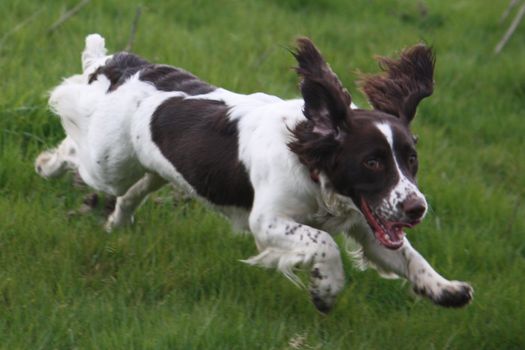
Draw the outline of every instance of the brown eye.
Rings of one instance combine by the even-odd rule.
[[[408,160],[408,164],[411,166],[416,165],[418,160],[416,154],[413,154],[409,156]]]
[[[374,171],[378,171],[383,169],[383,165],[381,161],[380,160],[375,158],[370,158],[372,159],[368,159],[363,162],[364,166],[369,169]]]

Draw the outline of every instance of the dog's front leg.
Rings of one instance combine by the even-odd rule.
[[[376,240],[372,238],[365,244],[363,244],[363,251],[366,258],[372,262],[381,270],[388,272],[392,272],[409,280],[411,283],[415,292],[428,297],[436,304],[447,307],[460,307],[466,305],[472,300],[473,294],[473,289],[468,283],[459,281],[449,281],[436,272],[432,267],[411,245],[409,241],[405,238],[403,246],[396,250],[390,250],[380,245]]]
[[[302,284],[298,277],[292,271],[294,267],[310,267],[310,280],[309,289],[312,300],[317,309],[324,313],[329,312],[335,301],[337,296],[344,286],[344,274],[339,249],[332,237],[327,233],[296,222],[286,217],[267,213],[261,214],[252,212],[250,219],[250,228],[254,234],[260,254],[245,261],[250,264],[268,267],[275,267],[282,272],[291,280],[298,285]]]

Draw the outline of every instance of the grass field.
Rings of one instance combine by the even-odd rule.
[[[497,24],[508,2],[452,0],[404,1],[285,0],[261,1],[152,1],[143,6],[133,50],[151,60],[185,67],[209,82],[240,92],[262,91],[290,98],[298,95],[293,58],[286,50],[300,34],[312,37],[359,104],[367,104],[355,87],[356,71],[375,72],[374,54],[391,54],[421,40],[433,45],[437,53],[436,89],[434,96],[423,102],[413,127],[420,140],[420,185],[433,208],[424,223],[408,234],[415,247],[446,277],[470,281],[476,290],[474,303],[462,310],[443,309],[411,296],[403,282],[380,279],[374,271],[358,272],[345,257],[348,284],[333,312],[325,317],[316,312],[305,291],[297,289],[278,273],[247,266],[237,261],[257,253],[251,237],[231,234],[228,222],[194,201],[176,201],[166,189],[139,209],[134,226],[109,235],[102,230],[103,212],[71,217],[68,212],[79,207],[87,191],[75,188],[70,177],[46,182],[33,172],[33,161],[40,150],[53,146],[64,136],[58,119],[47,110],[46,93],[63,77],[80,71],[80,54],[86,33],[98,32],[105,36],[110,50],[124,49],[138,4],[133,1],[93,1],[50,34],[46,31],[66,10],[76,5],[76,1],[5,0],[0,2],[0,266],[0,349],[525,349],[525,163],[525,23],[519,28],[501,55],[495,57],[491,52],[508,24]]]

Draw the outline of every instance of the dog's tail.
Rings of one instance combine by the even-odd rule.
[[[51,110],[61,118],[63,126],[66,132],[78,146],[82,144],[82,140],[85,136],[89,127],[89,120],[95,108],[100,102],[107,90],[109,82],[99,82],[92,84],[88,83],[88,78],[99,66],[104,65],[107,58],[104,38],[98,34],[89,34],[85,40],[86,44],[81,56],[83,72],[81,75],[74,75],[66,79],[59,85],[51,91],[49,102]]]
[[[105,39],[100,35],[95,33],[87,36],[85,40],[85,48],[81,56],[82,63],[82,67],[84,72],[90,68],[98,61],[106,56],[107,50],[105,46]]]

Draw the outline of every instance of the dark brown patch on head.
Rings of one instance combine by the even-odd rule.
[[[375,106],[375,110],[350,109],[351,97],[311,42],[306,39],[300,39],[295,56],[299,64],[298,71],[302,79],[301,89],[305,102],[304,113],[306,120],[296,125],[291,131],[293,139],[288,145],[312,174],[325,173],[336,192],[351,197],[358,206],[362,195],[369,202],[378,202],[388,194],[400,178],[394,162],[397,161],[403,174],[415,182],[417,167],[414,139],[408,127],[420,99],[432,92],[434,57],[431,50],[423,46],[416,46],[404,52],[399,61],[382,59],[382,66],[388,68],[387,74],[375,77],[369,77],[364,86]],[[393,150],[384,135],[378,128],[378,124],[386,124],[391,128],[393,139]]]
[[[403,51],[399,59],[396,60],[385,57],[378,57],[379,66],[384,72],[383,74],[363,76],[361,80],[362,89],[375,109],[391,114],[400,118],[408,125],[415,115],[417,106],[422,99],[431,95],[433,91],[433,77],[435,62],[435,56],[431,48],[421,44],[412,47]]]
[[[151,122],[152,139],[164,155],[184,178],[201,196],[218,205],[236,206],[250,209],[253,201],[253,190],[246,169],[238,158],[238,136],[237,123],[228,119],[228,107],[221,101],[198,99],[185,99],[178,96],[167,100],[160,105],[153,115]]]
[[[354,110],[353,117],[348,128],[343,129],[340,142],[335,153],[329,157],[330,161],[329,167],[322,169],[337,192],[350,197],[359,205],[361,196],[366,197],[368,201],[376,202],[382,200],[399,179],[395,164],[393,152],[384,135],[377,127],[378,123],[400,123],[396,118],[376,111]]]

